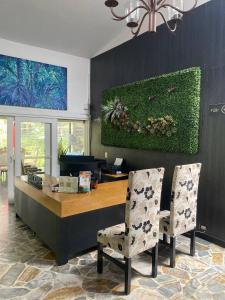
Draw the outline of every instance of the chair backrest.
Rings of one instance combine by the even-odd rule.
[[[128,187],[126,203],[125,222],[125,243],[127,251],[126,255],[130,257],[142,252],[155,246],[158,241],[159,235],[159,217],[161,197],[162,184],[164,173],[164,168],[160,168],[156,169],[150,169],[135,171],[129,173]]]
[[[174,171],[172,187],[171,200],[171,207],[170,209],[171,213],[170,217],[171,231],[174,236],[180,234],[193,230],[196,226],[197,207],[197,203],[199,180],[201,168],[201,163],[192,164],[179,166],[176,166]]]

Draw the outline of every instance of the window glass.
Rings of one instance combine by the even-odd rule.
[[[44,170],[45,162],[45,125],[44,123],[30,122],[21,122],[21,144],[22,164],[24,164],[24,166],[31,165],[29,166],[34,166],[41,169],[42,170]]]
[[[61,119],[58,123],[58,144],[65,150],[66,150],[67,154],[82,155],[85,153],[85,122],[83,121],[61,121]]]

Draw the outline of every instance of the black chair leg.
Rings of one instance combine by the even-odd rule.
[[[155,278],[157,277],[157,273],[158,257],[158,244],[157,242],[155,246],[152,250],[152,277]]]
[[[191,256],[195,256],[195,230],[191,231],[191,235],[190,250],[190,254]]]
[[[167,236],[164,232],[163,234],[163,243],[166,244],[167,244]]]
[[[103,247],[101,243],[98,243],[97,259],[97,271],[100,275],[103,271]]]
[[[125,258],[125,293],[126,295],[130,294],[131,286],[131,258]]]
[[[175,267],[175,256],[176,252],[175,254],[176,250],[176,237],[170,237],[170,267],[173,268]]]

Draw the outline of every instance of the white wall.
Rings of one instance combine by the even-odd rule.
[[[112,40],[108,43],[101,49],[95,54],[95,56],[99,55],[129,40],[133,38],[133,36],[130,31],[130,29],[126,26],[126,22],[125,21],[121,21],[124,22],[124,30],[120,32],[120,33],[116,38]],[[193,6],[194,0],[184,0],[184,9],[187,10],[191,8]],[[148,19],[146,19],[139,34],[139,35],[143,33],[147,30],[148,26]],[[198,0],[198,2],[197,6],[199,6],[204,4],[207,2],[212,1],[210,0]],[[163,23],[161,18],[159,16],[157,20],[157,25],[161,25]],[[117,22],[115,22],[115,26],[117,26]],[[165,14],[166,16],[166,11]]]
[[[67,111],[61,111],[41,109],[25,108],[0,105],[0,115],[32,116],[54,118],[88,119],[89,99],[89,90],[90,68],[90,60],[85,58],[78,57],[41,48],[31,46],[10,41],[4,39],[0,39],[0,54],[41,62],[61,66],[67,68],[68,84],[67,96],[68,98],[68,107]]]

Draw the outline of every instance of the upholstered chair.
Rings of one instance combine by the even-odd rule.
[[[98,254],[97,269],[98,273],[103,273],[103,256],[117,264],[120,267],[125,270],[125,293],[130,294],[131,274],[131,259],[132,257],[149,249],[152,249],[152,273],[153,277],[157,276],[158,245],[159,233],[159,218],[162,184],[164,173],[164,168],[159,168],[157,169],[150,169],[130,172],[129,174],[125,214],[125,223],[110,227],[99,231],[97,235],[98,245]],[[103,250],[104,245],[116,251],[124,256],[125,264],[108,255]]]
[[[163,234],[163,239],[166,243],[168,235],[170,238],[170,266],[175,268],[175,259],[176,237],[185,233],[190,232],[191,239],[190,248],[190,253],[193,257],[195,254],[195,231],[196,227],[197,207],[197,203],[199,180],[201,168],[201,164],[199,163],[186,165],[176,166],[173,177],[172,189],[171,196],[170,211],[164,211],[160,212],[160,230]]]

